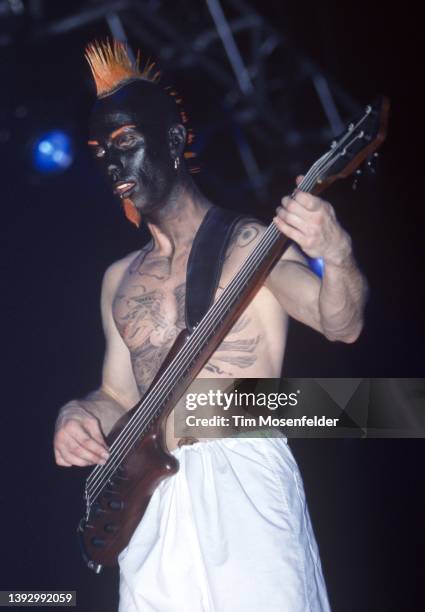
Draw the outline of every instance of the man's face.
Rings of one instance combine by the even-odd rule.
[[[115,194],[122,199],[129,198],[139,211],[146,213],[153,212],[164,204],[174,185],[176,178],[168,140],[169,113],[164,108],[162,96],[167,95],[160,92],[160,104],[155,98],[157,94],[151,89],[158,87],[149,83],[134,82],[124,86],[114,93],[97,101],[91,118],[89,143],[102,170],[106,174]]]

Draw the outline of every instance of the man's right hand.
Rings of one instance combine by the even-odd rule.
[[[54,445],[54,452],[57,465],[67,467],[75,465],[82,467],[97,464],[104,464],[109,456],[105,440],[101,431],[99,420],[84,408],[80,402],[74,400],[64,405],[60,412],[55,426]]]

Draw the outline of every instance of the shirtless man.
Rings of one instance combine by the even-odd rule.
[[[198,190],[188,174],[183,155],[186,142],[186,129],[178,119],[174,100],[156,85],[137,74],[126,74],[106,88],[101,81],[110,59],[98,49],[99,66],[92,67],[98,88],[98,97],[90,122],[90,145],[99,165],[107,176],[116,195],[124,201],[134,219],[141,213],[151,233],[151,241],[141,249],[112,264],[105,273],[101,295],[101,309],[106,345],[101,387],[84,398],[67,403],[60,411],[54,438],[54,453],[59,466],[85,466],[104,463],[108,456],[105,438],[118,417],[133,406],[146,391],[178,334],[185,327],[184,316],[186,264],[194,237],[211,204]],[[354,261],[349,237],[339,224],[329,202],[297,190],[295,195],[284,197],[274,220],[278,228],[299,246],[309,257],[323,257],[324,273],[321,280],[310,271],[298,249],[291,246],[276,265],[251,303],[200,373],[199,378],[280,377],[290,316],[321,332],[331,341],[354,342],[360,334],[365,296],[365,282]],[[123,576],[120,610],[195,610],[259,610],[252,593],[242,605],[243,594],[237,595],[240,606],[220,600],[221,595],[214,596],[211,584],[199,588],[199,603],[179,609],[178,595],[153,605],[149,599],[148,588],[144,586],[143,603],[135,594],[138,583],[149,584],[149,576],[130,577],[131,571],[122,567]],[[307,601],[314,611],[329,610],[314,538],[309,522],[305,530],[314,561],[311,565],[316,573],[317,592],[307,596],[305,584],[294,594],[286,593],[283,608],[274,586],[273,603],[267,610],[306,611]],[[238,224],[231,239],[217,293],[224,288],[266,229],[261,223],[249,219]],[[166,440],[169,450],[179,453],[178,440],[168,425]],[[146,574],[152,564],[152,555],[142,552]],[[127,557],[137,553],[137,533]],[[214,449],[215,442],[200,443],[193,446]],[[298,490],[303,486],[296,475]],[[182,474],[185,465],[180,456]],[[197,592],[192,583],[190,593]]]

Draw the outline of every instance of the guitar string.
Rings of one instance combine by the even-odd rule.
[[[149,423],[149,427],[152,423],[151,416],[156,412],[155,408],[152,412],[148,403],[147,405],[142,407],[145,409],[139,419],[136,419],[130,423],[133,428],[131,432],[129,432],[131,437],[126,440],[123,446],[114,449],[114,454],[111,461],[109,461],[109,465],[96,466],[102,468],[109,468],[104,470],[108,472],[103,479],[103,484],[100,484],[100,490],[107,483],[110,477],[115,471],[117,466],[121,463],[127,452],[132,446],[144,427]],[[265,251],[269,250],[269,243],[270,243],[277,238],[282,235],[273,223],[268,229],[269,234],[268,239],[262,242],[263,249],[261,254],[256,250],[252,259],[259,259]],[[230,299],[225,300],[227,303],[236,297],[238,292],[241,288],[241,284],[235,283],[235,287],[228,287],[229,290],[236,289],[236,291],[229,291],[226,297]],[[90,490],[89,493],[90,497],[96,498],[99,491],[99,482],[90,482],[89,485]],[[162,406],[169,393],[167,389],[163,388],[162,398],[152,398],[157,406]],[[309,189],[315,182],[312,177],[310,180],[306,181],[307,175],[299,187],[300,188]],[[259,261],[250,262],[244,266],[245,276],[249,275],[251,271],[255,271],[255,267],[250,266],[251,263],[257,264]],[[171,382],[174,372],[166,372],[163,374],[168,376],[168,381],[164,380],[164,381],[159,380],[158,384],[164,383],[164,388]],[[173,361],[171,365],[176,367],[172,368],[175,371],[178,366],[183,362],[188,355],[181,356],[179,352],[178,357],[182,357],[179,361],[178,359],[174,365]],[[202,340],[201,345],[203,341],[202,337],[194,338],[193,344]],[[233,280],[241,280],[236,278],[240,275],[238,273]],[[246,278],[243,278],[242,283],[246,283]],[[216,302],[221,308],[223,304]],[[194,346],[195,350],[199,350],[199,347]],[[151,393],[154,394],[155,390],[154,388]],[[101,472],[99,476],[100,478],[103,474]],[[310,181],[311,185],[307,186]],[[331,163],[335,163],[333,159]],[[118,459],[118,463],[114,461]],[[324,167],[320,169],[323,171]],[[257,249],[261,246],[258,245]],[[201,323],[204,323],[203,319]],[[208,321],[206,325],[209,325]]]
[[[333,154],[337,158],[341,156],[341,154],[335,155],[335,151],[341,146],[342,142],[341,140],[339,144],[338,142],[338,147],[332,149],[315,163],[310,169],[310,170],[306,175],[303,180],[300,184],[298,188],[301,189],[306,189],[304,188],[310,189],[311,186],[315,184],[316,178],[312,176],[308,177],[309,173],[316,169],[315,166],[318,162],[322,162],[319,172],[324,172],[322,171],[326,168],[322,167],[328,165],[328,167],[336,161],[332,159],[330,164],[328,160]],[[134,429],[130,434],[133,438],[136,430],[141,426],[143,431],[143,427],[150,421],[151,416],[156,411],[149,410],[150,406],[148,401],[147,405],[143,407],[145,409],[142,414],[140,419],[134,419],[134,421],[130,421],[128,425]],[[110,465],[106,466],[106,464],[103,466],[95,466],[100,468],[104,468],[108,467],[108,470],[104,470],[110,472],[105,479],[105,484],[109,479],[110,475],[114,472],[117,466],[113,461],[118,458],[116,455],[121,453],[119,452],[124,450],[125,454],[127,450],[124,445],[119,448],[114,447],[114,453],[112,457],[112,462],[110,462]],[[277,229],[273,223],[263,236],[264,246],[275,239],[276,235],[268,236],[267,240],[264,239],[268,231],[275,229],[276,231],[277,237],[279,237],[280,233]],[[162,405],[166,399],[168,394],[166,393],[164,397],[159,400],[155,397],[154,403]],[[93,485],[98,484],[91,481],[88,481],[89,488],[91,489],[90,493],[92,496],[94,487]],[[173,374],[171,373],[165,372],[169,377],[169,381],[163,381],[164,385],[167,385],[170,381]],[[185,354],[179,361],[182,362],[186,356]],[[181,364],[177,363],[171,364],[177,367]],[[122,452],[118,462],[121,462],[123,457],[122,458]],[[348,137],[354,131],[352,130],[346,137]],[[234,293],[230,298],[230,300],[234,299]],[[240,289],[239,288],[236,282],[236,290]],[[130,446],[132,446],[134,442],[131,440]],[[248,267],[247,265],[244,270],[248,271]],[[256,251],[255,255],[258,256],[258,251]],[[360,138],[362,136],[356,136],[356,138]],[[139,432],[137,432],[136,436],[139,436]],[[247,282],[244,278],[243,283]],[[311,182],[312,184],[307,187],[307,186]],[[252,267],[249,271],[251,274]],[[199,343],[200,338],[197,338],[197,339]],[[239,276],[238,273],[235,278]],[[159,384],[162,381],[158,381]],[[151,421],[149,424],[149,426],[151,425]],[[90,475],[94,477],[94,474]],[[99,474],[100,477],[103,474]],[[360,120],[359,124],[362,122]],[[141,408],[141,405],[138,407]],[[180,353],[178,356],[180,357]],[[175,367],[173,368],[175,371]],[[204,323],[204,321],[201,322]]]

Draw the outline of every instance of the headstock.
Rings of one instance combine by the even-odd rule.
[[[329,151],[316,161],[305,176],[298,188],[317,194],[339,179],[345,178],[354,173],[365,160],[371,161],[375,153],[385,139],[386,135],[390,104],[388,98],[383,97],[371,105],[367,106],[363,114],[350,124],[344,133],[334,140]]]

